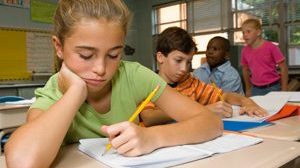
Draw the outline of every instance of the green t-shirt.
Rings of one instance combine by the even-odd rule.
[[[110,111],[104,114],[98,113],[92,106],[85,102],[81,106],[74,119],[65,137],[65,143],[72,143],[77,141],[82,138],[91,138],[105,136],[101,133],[100,129],[103,124],[108,125],[128,120],[138,106],[153,90],[159,83],[160,88],[156,95],[152,98],[152,102],[156,101],[166,86],[166,82],[151,70],[135,62],[121,61],[118,69],[112,80],[112,87],[111,106]],[[35,90],[36,100],[30,108],[38,108],[46,111],[48,108],[62,97],[62,93],[58,90],[57,74],[54,74],[49,80],[43,88],[39,88]],[[137,118],[136,122],[138,122]]]

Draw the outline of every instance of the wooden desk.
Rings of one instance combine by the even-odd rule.
[[[0,104],[0,140],[2,140],[3,136],[8,133],[11,133],[17,127],[25,123],[26,119],[26,114],[28,110],[30,105],[18,105],[4,104]],[[0,155],[2,155],[2,149],[0,145]]]
[[[265,127],[256,128],[252,129],[246,131],[247,134],[251,134],[259,137],[276,139],[281,140],[295,141],[300,140],[300,116],[298,115],[299,116],[294,116],[286,118],[285,118],[272,122],[275,123],[275,124],[271,126]]]
[[[265,139],[262,143],[239,150],[223,154],[220,154],[193,162],[177,166],[175,167],[181,168],[185,167],[192,168],[204,167],[215,168],[241,168],[239,167],[248,168],[273,168],[282,166],[286,164],[294,164],[293,160],[300,156],[300,143],[296,142],[276,140],[272,139]],[[65,147],[59,154],[54,163],[52,167],[59,168],[104,168],[108,167],[103,164],[81,152],[77,148],[77,144]],[[0,157],[0,164],[1,168],[6,168],[4,155]],[[300,165],[292,165],[295,167],[299,167]]]

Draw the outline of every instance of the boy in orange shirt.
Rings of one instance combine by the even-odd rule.
[[[219,114],[223,117],[231,117],[233,111],[231,105],[237,105],[241,106],[240,115],[245,113],[251,116],[262,116],[266,115],[266,111],[253,102],[252,100],[236,93],[225,93],[219,88],[215,88],[211,85],[205,83],[192,76],[190,73],[191,62],[193,57],[197,50],[196,45],[191,36],[184,30],[178,27],[170,27],[163,31],[158,38],[156,50],[156,58],[159,69],[159,74],[170,86],[174,88],[182,94],[187,96],[205,106],[210,110]],[[151,102],[143,111],[140,116],[145,126],[150,126],[174,121],[162,111],[154,106]],[[224,101],[220,101],[219,93],[223,96]]]

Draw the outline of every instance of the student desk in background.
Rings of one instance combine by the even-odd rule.
[[[281,140],[296,141],[300,140],[300,117],[298,114],[297,116],[287,117],[289,118],[284,118],[279,120],[273,121],[274,125],[269,126],[265,127],[261,127],[252,129],[245,131],[248,135],[249,134],[264,138],[269,138]]]
[[[239,167],[248,168],[273,168],[283,166],[293,167],[295,168],[300,166],[300,164],[295,161],[300,155],[300,143],[296,142],[276,140],[272,139],[265,139],[262,143],[235,151],[222,154],[218,154],[211,157],[206,158],[185,164],[174,167],[181,168],[186,168],[184,167],[193,168],[203,167],[208,168],[241,168]],[[107,167],[107,166],[83,153],[78,150],[78,144],[74,144],[65,147],[61,150],[52,167],[59,168],[96,168]],[[4,156],[0,156],[0,168],[6,168]]]
[[[30,105],[18,105],[4,104],[0,104],[0,140],[2,139],[5,134],[10,133],[17,127],[25,123],[26,119],[26,114],[28,110]],[[2,154],[1,150],[2,150],[0,145],[0,155]]]
[[[4,104],[0,104],[0,130],[2,129],[19,126],[25,122],[26,118],[26,113],[28,110],[30,105],[20,105]]]
[[[296,115],[298,116],[293,116],[277,120],[272,122],[276,124],[270,126],[257,128],[252,129],[245,131],[248,135],[249,134],[264,138],[269,138],[281,140],[295,141],[299,141],[300,139],[300,115]],[[288,104],[296,105],[300,106],[300,102],[295,103],[291,103],[289,102]]]

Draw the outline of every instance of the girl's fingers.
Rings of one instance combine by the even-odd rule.
[[[134,149],[134,148],[136,145],[135,141],[137,140],[134,139],[130,139],[132,140],[128,141],[117,148],[117,152],[120,154],[128,156],[130,156],[130,152],[131,154],[132,152]]]
[[[114,124],[110,126],[103,126],[101,130],[106,131],[110,139],[112,146],[121,154],[125,153],[129,150],[130,150],[135,147],[127,144],[134,142],[134,140],[136,136],[136,132],[134,127],[137,126],[132,123],[128,122],[123,122],[115,124]]]

